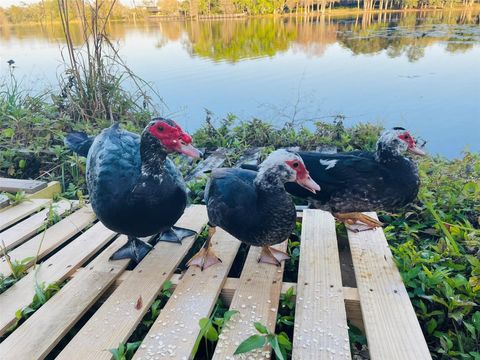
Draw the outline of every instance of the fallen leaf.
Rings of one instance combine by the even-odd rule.
[[[135,309],[138,310],[140,310],[142,308],[143,304],[142,298],[140,295],[135,305]]]

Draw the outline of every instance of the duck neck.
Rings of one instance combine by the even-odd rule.
[[[382,142],[378,142],[377,144],[377,148],[375,154],[375,158],[377,161],[382,163],[397,162],[403,158],[403,157],[398,149],[394,148],[393,148]]]
[[[257,188],[260,192],[269,193],[285,192],[284,182],[281,179],[275,172],[263,171],[260,170],[255,180],[255,184]]]
[[[158,140],[154,138],[151,134],[147,133],[142,134],[140,146],[140,150],[142,166],[142,175],[148,175],[153,176],[162,174],[164,170],[164,166],[167,155],[168,155],[165,149]]]

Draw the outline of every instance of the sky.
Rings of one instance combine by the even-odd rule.
[[[0,0],[0,7],[8,7],[12,5],[20,5],[24,3],[27,4],[35,3],[41,1],[39,0]],[[123,4],[130,5],[133,3],[133,0],[120,0]]]

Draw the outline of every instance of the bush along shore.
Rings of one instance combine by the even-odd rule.
[[[433,357],[437,359],[480,359],[480,153],[465,152],[461,158],[449,160],[439,157],[428,157],[418,161],[422,184],[417,202],[397,213],[379,213],[381,220],[387,224],[384,230],[413,304]],[[0,176],[59,180],[63,187],[63,197],[71,199],[85,198],[85,159],[73,155],[63,144],[63,136],[69,131],[78,129],[95,135],[111,121],[93,117],[88,120],[71,117],[71,108],[63,106],[54,98],[30,96],[11,83],[0,88]],[[195,145],[211,153],[220,147],[228,149],[224,166],[230,166],[239,161],[247,149],[261,147],[260,159],[277,147],[299,147],[303,149],[334,148],[338,151],[373,150],[382,126],[371,124],[362,124],[346,127],[341,117],[330,122],[318,121],[307,126],[287,122],[281,128],[259,119],[241,121],[232,115],[215,122],[208,113],[205,122],[193,135]],[[152,113],[149,109],[140,110],[123,98],[115,117],[128,130],[140,132]],[[211,353],[216,339],[211,328],[218,332],[231,314],[219,303],[212,317],[203,321],[202,333],[211,336],[204,340],[207,344],[204,351]],[[293,332],[294,306],[291,294],[284,294],[281,300],[277,332],[290,339]],[[298,259],[298,234],[299,228],[288,243],[292,258],[286,265],[286,281],[295,281],[296,273],[295,263]],[[192,202],[200,203],[206,176],[189,181]],[[0,277],[0,293],[21,277],[21,264],[17,264],[15,277]],[[365,344],[365,339],[353,326],[350,332],[356,354]],[[127,349],[126,344],[112,351],[116,354],[131,353],[142,337],[139,332]],[[175,159],[186,175],[196,166],[179,157]],[[152,317],[161,310],[156,302]]]

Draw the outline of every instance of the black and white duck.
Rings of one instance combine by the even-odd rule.
[[[111,256],[112,260],[129,258],[138,263],[148,252],[153,247],[137,238],[160,234],[155,240],[179,242],[184,238],[195,233],[191,230],[179,228],[173,226],[183,213],[187,203],[186,188],[181,174],[168,157],[169,153],[176,152],[195,158],[200,157],[200,152],[191,145],[192,138],[172,120],[161,118],[154,118],[145,128],[141,135],[122,130],[117,123],[104,130],[96,137],[90,137],[83,133],[76,132],[67,135],[65,142],[70,149],[82,156],[87,156],[86,171],[87,186],[92,207],[99,220],[109,229],[128,236],[128,242]]]
[[[291,197],[285,190],[285,183],[295,182],[308,191],[314,193],[321,189],[310,177],[302,160],[297,154],[286,150],[277,150],[270,154],[260,166],[258,172],[243,169],[231,168],[214,169],[205,189],[205,202],[207,206],[209,221],[209,235],[202,249],[189,261],[188,266],[195,265],[204,269],[220,261],[211,249],[210,240],[215,231],[217,225],[241,241],[249,245],[262,247],[259,262],[279,265],[282,260],[288,259],[288,254],[270,247],[283,241],[289,237],[295,227],[296,215],[295,207]]]
[[[349,228],[354,231],[365,230],[381,226],[382,223],[362,213],[366,211],[394,211],[409,204],[416,198],[419,188],[420,182],[416,164],[409,158],[403,155],[407,151],[411,153],[424,156],[425,152],[418,146],[415,140],[408,131],[401,127],[397,127],[390,130],[384,131],[378,140],[375,152],[356,151],[332,154],[313,152],[299,152],[313,180],[322,187],[322,191],[314,194],[295,184],[286,184],[286,188],[289,193],[298,197],[308,199],[310,207],[332,212],[337,219],[346,223]],[[247,165],[243,168],[255,169],[254,166]]]

